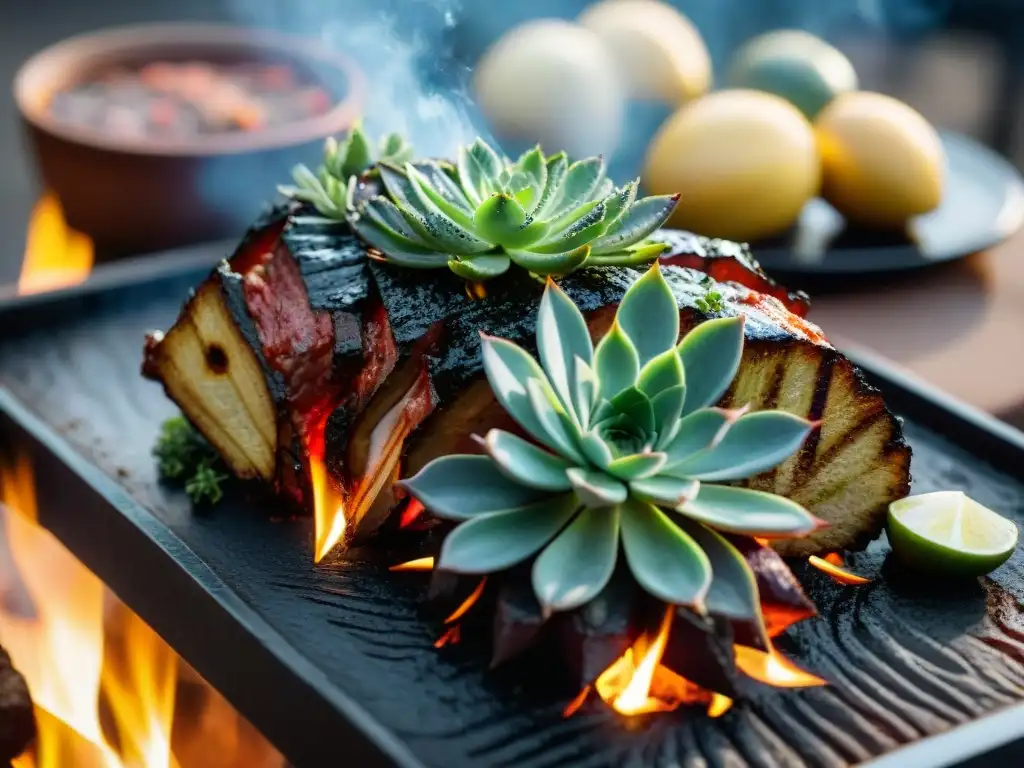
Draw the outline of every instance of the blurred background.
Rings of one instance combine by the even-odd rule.
[[[26,3],[5,2],[0,13],[0,72],[11,83],[23,62],[42,49],[70,36],[115,25],[173,21],[222,22],[306,36],[352,58],[367,82],[360,110],[371,133],[402,130],[421,155],[448,155],[455,144],[479,133],[496,140],[510,155],[543,132],[580,153],[603,152],[617,182],[637,176],[671,187],[676,177],[656,178],[690,157],[703,182],[687,187],[711,188],[727,177],[729,148],[706,152],[706,144],[665,140],[659,154],[654,148],[658,131],[674,113],[708,91],[730,84],[740,47],[762,33],[783,29],[806,31],[835,47],[856,74],[856,89],[892,95],[944,136],[969,140],[966,177],[947,174],[942,209],[933,216],[925,202],[917,225],[855,227],[838,241],[847,251],[840,275],[820,277],[797,257],[795,274],[780,273],[787,285],[809,289],[816,297],[811,315],[836,341],[863,344],[983,409],[1024,425],[1024,361],[1008,353],[1024,323],[1024,239],[1014,235],[1022,218],[1017,169],[1024,167],[1024,142],[1020,141],[1024,47],[1024,3],[1006,0],[668,0],[695,38],[669,36],[651,46],[607,39],[615,19],[583,23],[595,4],[584,0],[262,0],[90,0],[36,0]],[[25,255],[43,191],[34,150],[27,144],[17,105],[8,91],[0,100],[0,287],[26,292]],[[206,174],[195,196],[230,223],[222,232],[228,239],[240,233],[297,158],[315,166],[320,146],[316,144],[238,172]],[[897,190],[873,203],[876,211],[919,205],[909,199],[933,182],[925,140],[893,144],[871,161]],[[723,212],[724,226],[710,221],[702,233],[753,241],[755,254],[773,274],[795,261],[801,227],[735,229],[759,202]],[[575,28],[604,29],[617,75],[630,82],[613,86],[604,64],[578,40],[540,37],[496,63],[495,53],[538,18],[563,19]],[[791,175],[803,156],[790,154],[793,142],[761,131],[755,119],[748,143]],[[36,251],[74,250],[82,241],[50,229]],[[541,105],[524,124],[508,116],[523,97]],[[675,87],[658,73],[657,45],[669,49]],[[637,94],[636,76],[622,75],[631,63],[650,78]],[[541,69],[529,63],[544,49],[560,51]],[[879,146],[875,124],[867,123],[867,154]],[[1008,161],[1006,169],[974,151],[977,145]],[[903,137],[918,129],[898,116]],[[703,131],[714,136],[720,124],[709,118]],[[571,88],[572,98],[562,98],[552,84]],[[870,105],[843,124],[858,124]],[[701,231],[701,222],[674,222]],[[941,269],[927,265],[948,259],[953,262]],[[904,258],[914,270],[896,270]],[[703,162],[716,152],[721,164]],[[94,173],[98,191],[104,174]]]

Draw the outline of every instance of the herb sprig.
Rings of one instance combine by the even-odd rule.
[[[161,431],[153,450],[160,476],[164,480],[183,487],[186,493],[194,504],[217,504],[223,497],[223,484],[228,478],[222,460],[215,450],[185,418],[178,416],[166,420],[161,426]]]

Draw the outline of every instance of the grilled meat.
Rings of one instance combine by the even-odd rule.
[[[448,271],[402,270],[375,260],[342,224],[325,222],[299,210],[271,217],[200,287],[166,337],[153,337],[147,345],[146,373],[162,381],[167,391],[240,476],[275,480],[279,491],[309,509],[309,456],[323,457],[345,499],[347,530],[356,540],[372,534],[402,500],[392,481],[414,473],[438,455],[475,449],[470,436],[496,426],[511,427],[482,374],[478,333],[494,334],[532,348],[542,283],[519,270],[487,285],[487,298],[468,298],[463,281]],[[775,470],[750,480],[749,485],[792,496],[833,525],[807,539],[777,543],[787,555],[861,545],[879,533],[888,501],[905,494],[909,480],[909,452],[896,419],[848,361],[828,344],[820,330],[786,308],[784,302],[802,314],[807,298],[772,284],[742,247],[665,230],[661,235],[674,246],[664,263],[694,263],[709,275],[727,276],[735,282],[720,283],[691,268],[670,265],[663,270],[678,299],[683,331],[713,315],[698,308],[710,287],[722,294],[720,315],[745,314],[747,340],[742,368],[723,404],[786,409],[823,423],[800,453]],[[575,272],[559,282],[585,315],[595,340],[607,330],[624,291],[641,273],[627,268],[596,268]]]

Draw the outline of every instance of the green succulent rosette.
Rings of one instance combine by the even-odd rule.
[[[679,312],[672,292],[656,264],[626,291],[610,330],[594,348],[585,319],[569,297],[549,280],[537,317],[538,361],[514,343],[490,336],[482,339],[484,368],[494,395],[530,439],[494,428],[482,439],[483,455],[449,455],[434,460],[402,485],[436,516],[460,523],[444,539],[437,568],[459,573],[482,574],[504,571],[532,559],[532,587],[545,613],[572,610],[592,600],[610,581],[621,551],[637,584],[661,601],[763,625],[755,578],[741,552],[727,539],[730,534],[772,538],[805,536],[823,524],[801,506],[783,497],[730,484],[771,469],[799,450],[814,424],[783,411],[748,412],[714,407],[731,384],[742,358],[744,317],[706,320],[679,341]]]
[[[360,122],[356,122],[346,136],[340,141],[331,136],[325,141],[324,160],[315,172],[300,163],[292,171],[294,185],[279,186],[278,191],[285,196],[312,205],[323,217],[344,220],[347,214],[347,195],[349,180],[367,172],[375,162],[404,163],[413,157],[412,146],[398,133],[388,134],[381,139],[377,148],[377,158],[374,158],[374,147],[362,127]]]
[[[384,161],[378,165],[385,193],[357,201],[355,180],[350,182],[349,223],[359,236],[397,266],[416,268],[446,268],[471,281],[483,281],[500,275],[515,264],[537,275],[562,275],[586,265],[627,266],[650,262],[667,249],[665,244],[645,239],[664,224],[675,207],[679,195],[636,198],[639,179],[618,188],[606,177],[604,160],[598,156],[570,163],[564,152],[546,157],[539,145],[511,163],[479,138],[471,145],[460,147],[456,165],[432,161],[398,164]]]

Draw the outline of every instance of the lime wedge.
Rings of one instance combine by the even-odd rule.
[[[1007,560],[1015,549],[1019,537],[1016,524],[958,491],[943,491],[911,496],[889,504],[888,535],[893,550],[904,563],[920,570],[958,576],[979,576],[989,573]]]

